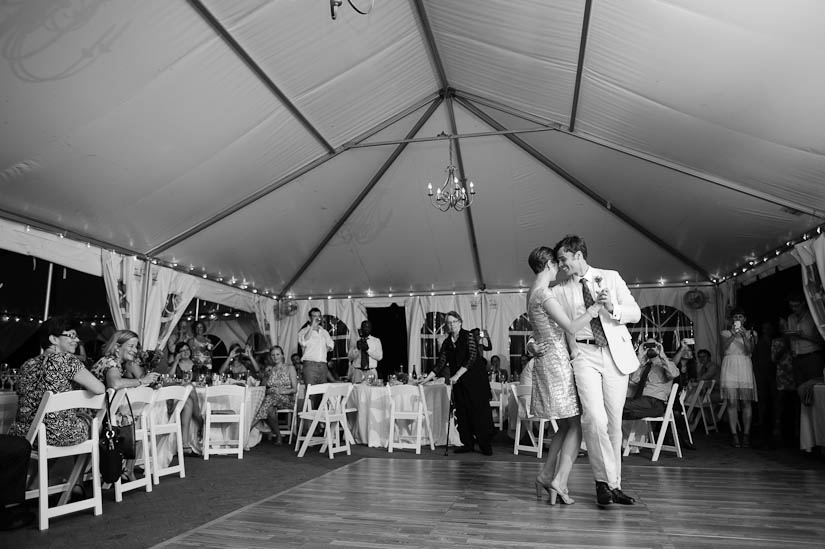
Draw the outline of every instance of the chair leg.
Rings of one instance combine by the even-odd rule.
[[[389,430],[388,447],[388,453],[392,453],[393,451],[395,432],[395,417],[391,413],[390,420]]]
[[[539,421],[539,433],[537,443],[537,458],[542,459],[544,447],[544,441],[545,421]]]
[[[314,418],[311,423],[310,428],[303,440],[303,443],[298,453],[298,457],[303,457],[309,444],[311,438],[314,433],[318,423],[318,419]],[[298,441],[300,441],[300,424],[299,427],[299,434]],[[300,422],[308,421],[302,418]],[[296,445],[297,447],[297,440]]]
[[[150,434],[151,444],[151,450],[153,458],[153,463],[154,467],[152,468],[153,478],[154,485],[158,485],[160,476],[159,473],[159,466],[157,460],[158,453],[157,444],[157,436],[154,429],[152,429]]]
[[[435,450],[435,445],[434,436],[432,430],[429,414],[424,413],[424,418],[427,435],[429,438],[429,443],[431,450]]]
[[[45,448],[40,449],[38,463],[38,481],[39,493],[38,497],[39,521],[39,530],[44,530],[48,529],[48,500],[49,496],[48,489],[48,470],[47,459],[45,453]]]
[[[421,437],[422,419],[420,415],[416,421],[416,454],[421,454]]]
[[[514,455],[518,455],[519,447],[521,436],[521,418],[517,417],[516,423],[515,436],[513,451]]]

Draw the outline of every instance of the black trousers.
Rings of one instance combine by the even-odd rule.
[[[642,396],[634,399],[627,399],[623,409],[623,419],[641,419],[647,417],[657,417],[664,414],[666,403],[653,397],[647,396]]]
[[[0,435],[0,507],[13,503],[21,503],[25,501],[26,478],[31,451],[31,446],[25,438],[11,435]]]
[[[475,440],[481,450],[491,450],[491,437],[495,430],[490,405],[489,388],[480,387],[475,384],[464,384],[460,382],[452,386],[452,396],[455,408],[456,418],[459,435],[464,447],[473,448]]]

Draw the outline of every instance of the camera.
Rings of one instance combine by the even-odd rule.
[[[683,341],[685,345],[695,345],[695,339],[693,338],[685,338]]]
[[[366,338],[368,335],[364,329],[359,327],[357,331],[359,338],[363,339],[367,339]]]
[[[647,342],[643,343],[643,348],[646,349],[657,349],[658,346],[657,343],[653,342]]]

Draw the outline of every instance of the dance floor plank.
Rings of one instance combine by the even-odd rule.
[[[246,507],[172,539],[157,547],[269,548],[358,547],[372,548],[403,547],[437,548],[452,547],[528,548],[532,547],[725,548],[821,547],[825,536],[825,503],[818,496],[825,485],[825,471],[753,471],[668,467],[623,467],[626,491],[637,498],[637,506],[612,506],[600,510],[595,504],[591,471],[587,464],[575,465],[569,484],[576,504],[550,506],[545,493],[538,501],[532,484],[539,464],[490,461],[474,462],[366,458]]]

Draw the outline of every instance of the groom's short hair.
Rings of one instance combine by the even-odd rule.
[[[586,261],[587,257],[587,247],[584,239],[576,235],[567,235],[554,246],[554,253],[557,258],[562,249],[574,254],[579,251],[582,253],[582,256]]]

